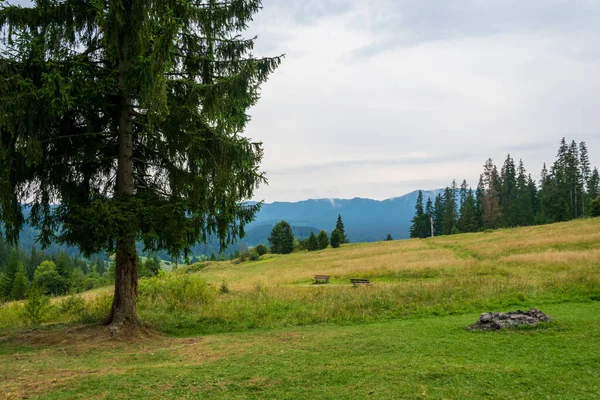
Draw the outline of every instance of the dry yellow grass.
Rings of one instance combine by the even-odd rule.
[[[315,274],[330,274],[333,284],[348,284],[348,277],[363,277],[391,285],[404,285],[411,280],[460,278],[493,275],[509,276],[513,279],[525,279],[529,282],[548,278],[559,279],[561,274],[598,274],[600,265],[600,219],[589,219],[551,225],[501,230],[489,233],[478,233],[414,240],[345,245],[340,248],[314,252],[300,252],[285,256],[269,255],[259,261],[236,264],[229,262],[210,262],[199,274],[213,284],[225,281],[233,288],[240,289],[255,287],[257,282],[270,286],[308,284]]]

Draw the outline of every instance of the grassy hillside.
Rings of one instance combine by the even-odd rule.
[[[80,324],[98,320],[110,306],[110,291],[104,290],[54,301],[41,329],[24,328],[21,303],[0,306],[0,388],[7,398],[31,397],[64,398],[124,398],[148,396],[156,398],[312,398],[541,399],[595,399],[600,388],[598,349],[600,345],[600,218],[543,226],[416,240],[348,245],[338,249],[278,256],[268,255],[255,262],[215,262],[180,268],[175,273],[140,281],[139,313],[158,332],[130,343],[110,341],[99,326]],[[465,331],[465,326],[475,321],[480,312],[505,310],[535,306],[552,315],[552,323],[538,328],[485,333]],[[310,281],[315,274],[331,274],[331,284],[314,286]],[[374,284],[370,287],[352,288],[350,277],[369,278]]]
[[[271,286],[309,284],[314,274],[331,274],[334,285],[349,285],[349,277],[367,277],[380,284],[410,286],[415,282],[446,282],[458,279],[477,280],[497,282],[509,280],[515,284],[536,285],[552,281],[572,280],[573,275],[598,277],[598,266],[600,262],[600,218],[541,226],[500,230],[487,233],[465,234],[433,238],[345,245],[340,248],[308,253],[304,252],[283,256],[266,256],[263,260],[238,264],[227,262],[210,263],[198,273],[210,282],[218,283],[224,280],[234,287],[242,289],[252,287],[258,282]]]

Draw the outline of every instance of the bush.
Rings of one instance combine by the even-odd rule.
[[[22,309],[22,318],[27,323],[37,325],[42,321],[50,306],[50,301],[49,297],[44,295],[43,290],[34,284],[29,290],[27,294],[27,298]]]
[[[260,244],[256,246],[255,249],[259,256],[261,256],[267,254],[269,250],[268,247],[263,244]]]
[[[230,290],[227,283],[224,281],[223,281],[220,286],[219,289],[219,293],[222,294],[226,294],[230,292]]]
[[[81,296],[77,295],[71,295],[60,301],[57,305],[58,312],[62,315],[72,317],[68,319],[78,320],[81,319],[85,312],[86,306],[85,300]]]
[[[260,256],[257,251],[253,251],[255,250],[249,252],[249,260],[251,261],[255,261],[259,260]]]

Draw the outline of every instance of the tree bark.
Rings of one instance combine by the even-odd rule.
[[[138,318],[136,305],[137,297],[137,256],[135,242],[135,232],[129,232],[125,230],[116,242],[115,289],[111,310],[104,320],[104,325],[110,325],[113,334],[118,334],[122,329],[127,330],[141,324]],[[129,67],[125,53],[120,59],[119,76],[119,95],[120,101],[119,110],[118,160],[115,197],[127,202],[134,194],[133,157],[133,139],[132,102],[127,90],[126,79]]]

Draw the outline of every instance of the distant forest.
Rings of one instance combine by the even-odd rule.
[[[563,137],[555,162],[548,168],[544,163],[539,184],[528,173],[522,160],[517,165],[512,157],[508,155],[500,171],[491,158],[486,161],[476,189],[472,189],[464,179],[459,188],[456,181],[433,199],[428,198],[424,205],[422,193],[418,195],[410,231],[410,238],[424,238],[432,236],[432,220],[433,222],[433,236],[482,231],[489,229],[546,224],[590,216],[597,216],[600,211],[600,179],[598,168],[591,168],[587,146],[584,141],[578,144],[573,140],[569,145]]]

